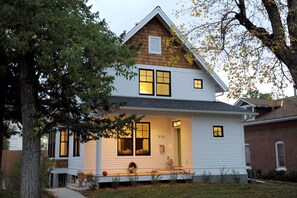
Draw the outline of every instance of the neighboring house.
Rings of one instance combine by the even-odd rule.
[[[262,170],[263,171],[276,170],[293,171],[297,171],[297,149],[296,145],[297,139],[297,97],[295,96],[278,100],[262,99],[242,98],[235,103],[236,106],[251,110],[258,113],[258,115],[253,117],[249,116],[244,124],[245,139],[247,158],[247,165],[253,168]]]
[[[9,150],[22,150],[22,138],[20,134],[15,134],[17,135],[13,135],[8,139],[9,141]]]
[[[153,11],[132,29],[126,36],[124,43],[128,45],[142,43],[136,62],[135,72],[139,75],[130,80],[116,76],[114,84],[116,89],[112,94],[112,101],[127,102],[127,105],[122,107],[118,113],[146,115],[140,122],[135,123],[136,131],[126,131],[129,135],[116,139],[106,138],[81,144],[76,136],[69,136],[66,129],[49,136],[49,156],[56,160],[56,166],[51,174],[52,186],[63,186],[71,178],[77,177],[77,172],[81,170],[87,173],[91,171],[97,175],[102,176],[103,171],[107,171],[107,177],[102,177],[99,182],[112,182],[112,176],[127,174],[127,169],[130,162],[135,162],[138,167],[137,173],[140,180],[150,179],[151,170],[162,171],[166,171],[166,161],[168,156],[173,160],[175,169],[188,172],[195,173],[194,182],[203,181],[203,174],[210,174],[210,181],[216,182],[221,174],[231,174],[233,170],[241,176],[242,182],[246,182],[247,176],[245,161],[243,125],[242,120],[247,111],[237,107],[216,101],[216,94],[228,91],[226,86],[218,76],[207,67],[205,62],[197,54],[193,54],[195,61],[191,65],[184,56],[191,47],[179,34],[175,26],[158,6]],[[175,30],[184,47],[177,48],[173,55],[164,42],[164,38],[169,37],[171,28]],[[171,66],[167,66],[170,58],[174,56],[176,61]],[[167,177],[163,175],[162,179],[170,178],[169,171]],[[127,175],[120,180],[127,181]],[[112,76],[114,71],[110,70],[108,71]],[[180,46],[176,42],[174,46]]]

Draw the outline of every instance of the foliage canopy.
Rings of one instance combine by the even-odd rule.
[[[288,83],[297,83],[297,1],[291,0],[263,0],[259,1],[255,0],[193,0],[189,1],[181,1],[181,8],[175,12],[177,16],[188,14],[195,20],[188,27],[185,23],[181,27],[183,33],[192,43],[197,44],[194,50],[209,61],[213,67],[221,67],[227,73],[230,84],[230,89],[232,97],[239,97],[245,91],[255,89],[257,83],[271,84],[275,92],[286,87]]]

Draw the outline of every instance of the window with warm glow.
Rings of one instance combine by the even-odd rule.
[[[170,96],[171,94],[171,85],[170,87],[171,81],[170,72],[168,71],[156,71],[157,78],[156,82],[157,94],[159,96]]]
[[[127,128],[125,130],[125,134],[123,135],[119,135],[119,136],[117,140],[118,155],[133,155],[133,133],[131,129]]]
[[[68,157],[68,139],[69,141],[68,131],[67,129],[63,129],[60,134],[60,157]]]
[[[201,79],[194,79],[194,88],[197,89],[203,89],[203,80]]]
[[[139,122],[137,123],[136,124],[136,136],[135,134],[136,142],[136,155],[150,155],[150,123],[146,122]]]
[[[224,137],[223,128],[223,126],[213,126],[213,137]]]
[[[152,70],[143,69],[139,69],[139,94],[144,95],[154,95],[154,71]]]

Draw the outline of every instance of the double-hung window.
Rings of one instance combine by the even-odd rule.
[[[60,134],[60,157],[68,157],[68,144],[69,138],[68,131],[67,129],[63,129]]]
[[[156,71],[157,78],[156,83],[157,92],[156,95],[159,96],[170,96],[171,94],[171,88],[170,83],[171,85],[170,72],[168,71]]]
[[[136,123],[136,155],[150,155],[150,123],[146,122],[140,122]]]
[[[139,69],[139,94],[144,95],[154,95],[154,72],[153,70],[143,69]]]
[[[139,69],[139,94],[142,95],[146,95],[155,96],[153,95],[162,96],[171,96],[171,75],[170,71],[163,71],[157,70],[156,73],[156,84],[155,81],[154,70],[146,69]],[[156,92],[155,94],[155,90],[156,88]]]
[[[138,122],[136,123],[135,124],[135,133],[130,129],[125,129],[125,134],[121,135],[118,136],[117,141],[117,152],[118,156],[133,156],[135,152],[135,156],[142,155],[150,155],[151,151],[150,150],[150,123],[148,122]]]
[[[284,142],[280,141],[279,141],[275,143],[276,155],[276,159],[277,169],[282,170],[286,170],[285,159],[285,153]]]
[[[133,133],[131,129],[127,128],[123,131],[125,131],[125,134],[119,136],[117,140],[118,155],[133,155]]]

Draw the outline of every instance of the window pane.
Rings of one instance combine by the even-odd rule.
[[[246,166],[251,166],[251,161],[250,150],[250,146],[251,145],[247,144],[245,146],[245,152],[246,162]]]
[[[170,95],[169,89],[169,85],[167,84],[158,84],[157,87],[157,94],[160,95]]]
[[[197,89],[202,89],[203,88],[203,84],[201,79],[194,79],[194,88]]]
[[[143,94],[153,94],[153,84],[151,83],[147,83],[141,82],[140,85],[140,93]]]
[[[122,139],[118,139],[118,155],[132,155],[133,153],[133,139],[131,138],[124,138]]]
[[[213,129],[213,136],[216,137],[223,137],[223,127],[221,126],[214,126]]]
[[[63,157],[67,157],[68,155],[68,142],[69,140],[68,131],[67,129],[63,129],[60,134],[60,156]]]
[[[277,143],[277,147],[278,167],[285,167],[285,157],[284,148],[284,144],[282,143]]]
[[[149,40],[149,53],[160,54],[161,54],[161,37],[151,37],[150,35]]]
[[[63,142],[61,143],[60,152],[60,156],[67,156],[68,155],[67,151],[68,153],[67,148],[67,143]]]
[[[136,123],[136,155],[149,155],[150,153],[150,123]]]

